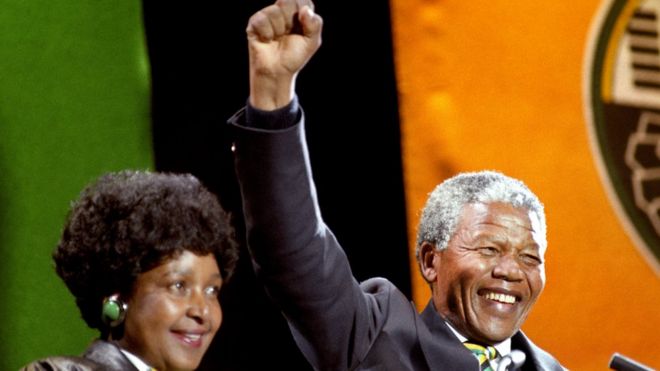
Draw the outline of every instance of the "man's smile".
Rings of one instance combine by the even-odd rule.
[[[481,295],[487,299],[495,301],[502,303],[510,304],[514,304],[517,300],[515,296],[511,295],[492,292],[488,292],[483,295]]]

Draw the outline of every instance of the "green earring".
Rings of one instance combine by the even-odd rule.
[[[103,322],[107,324],[111,327],[116,327],[124,321],[126,311],[128,307],[127,304],[120,299],[118,293],[107,297],[103,300],[102,309],[102,313],[101,315]]]

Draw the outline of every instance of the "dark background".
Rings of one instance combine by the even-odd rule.
[[[310,368],[295,346],[284,320],[277,309],[268,300],[261,285],[255,280],[245,247],[240,197],[234,173],[230,147],[231,139],[225,120],[246,103],[248,95],[248,66],[245,30],[249,16],[272,2],[266,1],[240,1],[172,3],[152,0],[143,0],[145,27],[151,65],[153,89],[152,104],[154,149],[157,171],[192,172],[218,195],[223,205],[234,217],[238,237],[243,246],[241,258],[236,275],[223,289],[221,300],[224,313],[224,322],[200,369],[212,370],[250,370],[285,367],[291,370],[305,370]],[[393,59],[389,7],[388,2],[356,2],[347,7],[345,2],[316,1],[316,10],[324,19],[323,45],[299,77],[297,91],[307,119],[306,126],[312,164],[323,217],[347,252],[355,275],[360,281],[373,276],[386,276],[410,297],[410,284],[397,98]]]

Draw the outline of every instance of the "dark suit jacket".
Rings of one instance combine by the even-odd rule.
[[[112,343],[100,340],[97,340],[90,345],[82,356],[78,357],[70,356],[59,356],[49,357],[32,362],[22,368],[21,371],[48,371],[52,370],[73,371],[138,371],[129,360],[120,350],[117,346]]]
[[[264,283],[270,296],[281,309],[288,322],[296,342],[312,366],[321,370],[478,370],[478,361],[460,342],[431,305],[420,315],[410,301],[390,282],[381,278],[374,278],[360,284],[354,279],[344,252],[321,218],[307,154],[302,113],[296,125],[273,130],[262,129],[263,124],[246,123],[243,109],[228,121],[236,127],[234,147],[237,174],[241,188],[247,231],[247,240],[257,274]],[[512,348],[522,350],[527,354],[526,370],[561,370],[559,363],[518,332],[512,339]]]

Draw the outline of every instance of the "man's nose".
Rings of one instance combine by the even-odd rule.
[[[520,281],[524,279],[524,274],[517,257],[512,254],[504,254],[499,257],[493,270],[493,277],[501,279],[508,281]]]

